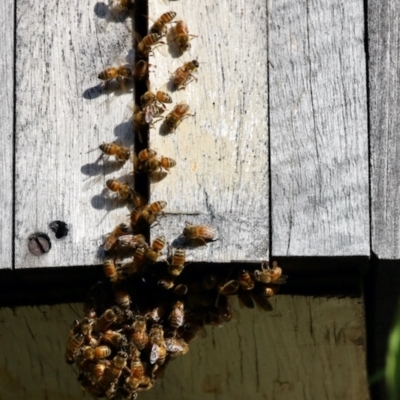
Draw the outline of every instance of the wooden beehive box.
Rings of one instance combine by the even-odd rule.
[[[363,0],[287,1],[176,1],[148,0],[148,15],[154,18],[171,9],[186,21],[194,35],[190,52],[179,58],[157,49],[151,63],[157,67],[151,75],[152,88],[159,89],[167,82],[169,73],[190,59],[200,60],[198,80],[174,95],[174,102],[187,101],[195,115],[185,120],[173,135],[163,136],[151,130],[149,144],[179,162],[168,178],[150,185],[150,199],[168,201],[167,215],[151,234],[164,234],[171,241],[181,233],[185,221],[217,225],[220,240],[188,254],[190,262],[258,264],[268,258],[278,259],[290,277],[285,294],[272,299],[274,312],[264,313],[237,308],[237,317],[223,328],[209,328],[207,337],[194,342],[188,355],[170,364],[163,382],[139,398],[298,399],[369,399],[366,358],[366,325],[362,292],[347,289],[361,283],[372,253],[376,255],[371,269],[380,271],[379,279],[384,281],[384,260],[391,260],[392,272],[400,255],[398,240],[399,228],[397,140],[397,30],[399,2],[372,0],[365,10]],[[132,47],[131,19],[113,23],[104,18],[108,5],[95,0],[60,2],[53,0],[42,3],[31,0],[4,0],[0,5],[0,74],[4,81],[0,97],[1,157],[0,260],[4,305],[26,304],[21,307],[0,309],[0,399],[71,399],[90,398],[80,390],[74,371],[62,359],[71,321],[81,315],[81,303],[51,304],[61,300],[52,288],[52,276],[63,294],[76,291],[72,279],[78,266],[85,271],[85,283],[98,279],[102,236],[127,217],[125,208],[115,208],[103,189],[107,179],[131,174],[129,164],[120,170],[97,162],[99,143],[118,139],[126,145],[133,145],[129,106],[133,93],[104,94],[98,87],[98,72],[124,58]],[[39,258],[29,254],[27,244],[28,236],[37,231],[47,232],[53,244],[49,253]],[[47,225],[55,220],[65,221],[71,228],[68,236],[58,241]],[[332,286],[337,296],[314,296]],[[369,311],[379,316],[378,302]],[[40,268],[39,278],[29,283]],[[382,361],[383,348],[376,358]]]

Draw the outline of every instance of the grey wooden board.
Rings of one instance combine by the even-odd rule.
[[[0,136],[0,205],[0,268],[12,268],[12,254],[13,234],[12,230],[13,222],[13,124],[14,98],[14,62],[13,58],[14,52],[14,21],[12,17],[14,13],[14,0],[7,0],[0,3],[0,23],[2,28],[0,31],[0,75],[2,78],[2,89],[0,92]]]
[[[371,212],[372,234],[372,249],[377,256],[382,259],[400,259],[400,228],[399,183],[400,169],[398,161],[400,156],[399,148],[400,144],[398,111],[400,104],[400,93],[398,87],[398,78],[400,67],[398,59],[399,55],[398,30],[400,2],[396,1],[386,1],[373,0],[368,3],[368,21],[369,77],[369,88],[371,151]]]
[[[123,144],[130,145],[133,141],[131,124],[128,120],[130,111],[127,105],[132,98],[132,94],[106,95],[99,88],[98,73],[118,61],[122,63],[132,45],[132,35],[125,25],[107,21],[102,10],[107,6],[94,0],[60,2],[53,0],[42,3],[26,0],[17,2],[16,125],[16,236],[15,240],[16,268],[80,265],[91,265],[100,262],[97,255],[101,237],[127,216],[126,208],[116,208],[107,213],[113,202],[104,192],[105,180],[114,177],[124,177],[132,167],[128,165],[121,170],[113,163],[94,163],[101,152],[97,149],[100,143],[120,139]],[[27,250],[27,237],[36,230],[50,234],[53,244],[51,251],[43,257],[32,256]],[[70,225],[70,233],[65,239],[57,241],[47,225],[54,220],[62,220]]]
[[[221,328],[207,328],[208,335],[205,339],[199,338],[192,343],[188,354],[170,363],[163,380],[150,391],[140,393],[139,399],[243,399],[270,399],[281,400],[304,399],[335,400],[369,400],[365,354],[365,340],[363,303],[361,299],[341,298],[318,298],[294,296],[278,296],[271,300],[275,311],[269,313],[237,308],[236,318]],[[90,399],[82,393],[73,368],[64,362],[65,345],[72,321],[82,316],[82,305],[78,304],[31,307],[20,307],[13,309],[0,309],[0,393],[2,400],[51,398],[55,400]]]
[[[308,1],[287,0],[278,2],[269,0],[269,68],[271,157],[272,256],[322,256],[369,255],[368,138],[366,84],[366,67],[364,43],[364,4],[362,0],[340,1]]]
[[[175,20],[183,19],[188,25],[190,33],[199,36],[191,41],[191,50],[178,57],[172,57],[167,46],[155,50],[155,56],[150,61],[157,66],[150,79],[152,89],[164,89],[171,73],[188,61],[196,59],[200,62],[197,82],[192,82],[186,89],[172,93],[173,105],[185,100],[195,116],[185,119],[174,133],[162,136],[158,125],[150,133],[150,146],[160,154],[174,158],[178,164],[165,179],[151,185],[151,200],[167,200],[166,216],[152,232],[153,236],[162,234],[171,242],[179,238],[186,221],[196,224],[208,224],[216,227],[219,235],[219,241],[188,253],[188,259],[197,261],[222,262],[241,260],[255,261],[269,258],[269,222],[268,127],[267,41],[266,2],[259,0],[252,2],[242,0],[210,2],[199,2],[193,7],[184,2],[171,2],[168,6],[158,0],[149,0],[150,17],[155,19],[165,12],[171,10],[178,12]]]

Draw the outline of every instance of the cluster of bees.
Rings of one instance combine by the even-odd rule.
[[[115,400],[120,399],[135,399],[140,391],[150,389],[158,379],[162,377],[169,361],[188,352],[190,343],[198,336],[205,336],[205,325],[220,326],[232,319],[230,297],[237,296],[241,304],[249,308],[260,307],[265,310],[272,310],[268,299],[276,293],[287,278],[276,263],[263,262],[259,268],[227,265],[216,268],[211,265],[186,265],[186,249],[205,245],[217,239],[217,229],[207,225],[194,225],[188,222],[183,229],[180,242],[181,247],[172,248],[164,236],[156,237],[150,244],[148,237],[150,229],[164,214],[167,203],[161,200],[150,203],[127,183],[114,179],[108,179],[105,185],[117,199],[125,202],[130,208],[130,219],[116,226],[106,237],[102,245],[105,255],[103,266],[105,280],[97,283],[90,291],[84,306],[84,318],[73,322],[66,347],[66,362],[77,366],[80,385],[93,396]],[[177,13],[169,11],[156,20],[145,37],[136,41],[136,55],[138,59],[134,66],[128,65],[108,68],[99,74],[99,79],[104,80],[106,86],[112,79],[122,83],[130,79],[142,80],[148,76],[148,58],[163,37],[169,37],[182,53],[190,49],[190,41],[195,35],[189,35],[187,25],[184,21],[173,22]],[[132,160],[135,173],[159,174],[176,166],[175,160],[157,154],[153,149],[145,148],[137,152],[114,143],[104,143],[99,146],[103,156],[113,156],[120,165]],[[172,102],[172,97],[168,93],[147,91],[140,97],[140,105],[136,106],[132,119],[135,132],[139,136],[150,128]],[[200,65],[195,59],[185,63],[170,76],[172,87],[176,90],[183,89],[196,78],[193,74]],[[174,106],[172,110],[164,119],[161,127],[168,133],[174,132],[182,120],[188,116],[189,106],[183,102]],[[114,10],[127,11],[130,1],[113,3]],[[168,31],[167,24],[174,24]]]

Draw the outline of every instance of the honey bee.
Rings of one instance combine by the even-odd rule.
[[[103,245],[104,250],[107,251],[111,250],[115,245],[117,242],[119,237],[125,235],[130,232],[129,231],[129,227],[126,223],[121,223],[114,228],[112,232],[111,232],[107,235]],[[107,272],[109,274],[108,276],[113,275],[111,271],[112,266],[110,262],[106,262],[109,264],[105,265],[104,266],[104,271],[107,277]],[[116,279],[114,275],[114,278]]]
[[[113,283],[117,282],[119,278],[119,276],[114,260],[111,258],[106,258],[103,263],[103,270],[106,277]]]
[[[149,72],[149,64],[144,60],[140,60],[135,64],[134,73],[134,77],[138,80],[144,80],[147,76]]]
[[[128,64],[127,64],[116,67],[111,67],[107,68],[99,73],[98,78],[99,79],[105,81],[107,86],[109,84],[111,80],[115,79],[120,83],[124,81],[125,80],[134,78],[134,68]]]
[[[276,260],[272,264],[272,268],[268,266],[268,262],[263,262],[261,270],[254,270],[254,278],[258,281],[262,283],[266,283],[283,284],[286,282],[287,276],[282,274],[282,269],[278,266]]]
[[[134,110],[134,111],[132,119],[135,130],[140,131],[148,128],[149,127],[149,123],[146,121],[146,117],[145,112],[139,109]]]
[[[131,390],[137,390],[140,384],[146,387],[151,383],[151,379],[145,375],[145,369],[143,364],[140,359],[140,353],[139,356],[134,357],[131,362],[130,371],[130,375],[126,378],[126,382],[128,386]]]
[[[135,208],[141,208],[143,207],[147,204],[147,200],[141,195],[136,191],[133,190],[131,193],[130,200]]]
[[[167,104],[172,103],[172,99],[170,95],[162,91],[158,91],[155,93],[151,91],[146,91],[141,97],[141,102],[142,108],[144,108],[152,104],[157,103],[164,107],[165,108],[164,104]]]
[[[176,285],[173,290],[176,295],[178,296],[182,296],[187,294],[188,292],[188,286],[184,284],[180,283],[181,284]]]
[[[127,345],[127,341],[126,336],[118,332],[116,332],[112,330],[107,330],[103,335],[103,340],[107,343],[108,343],[117,348],[122,347]]]
[[[170,78],[172,84],[175,88],[177,90],[185,89],[188,84],[192,81],[197,79],[193,74],[199,66],[199,62],[197,60],[193,60],[185,63],[183,66],[177,68]]]
[[[133,331],[132,336],[131,334],[131,339],[133,343],[137,348],[137,349],[142,350],[146,345],[148,341],[148,335],[146,331],[146,321],[145,317],[140,316],[136,316],[136,318],[132,325]]]
[[[101,151],[105,154],[109,156],[115,156],[116,161],[123,164],[124,163],[130,158],[130,150],[124,147],[118,145],[114,143],[102,143],[99,147]]]
[[[93,318],[90,318],[86,317],[80,322],[79,327],[79,329],[84,336],[85,334],[85,337],[89,337],[90,336],[93,329],[93,325],[95,321]]]
[[[115,357],[114,357],[109,366],[105,369],[104,373],[99,380],[99,385],[103,388],[110,388],[111,384],[117,381],[121,374],[122,370],[126,367],[128,357],[127,352],[119,351]]]
[[[155,170],[164,168],[165,170],[170,171],[168,170],[176,165],[176,161],[171,158],[161,156],[160,158],[156,158],[157,153],[153,150],[149,149],[145,149],[138,153],[137,161],[135,167],[139,172],[143,171],[148,172],[154,172]]]
[[[118,239],[118,243],[120,247],[127,247],[131,249],[135,249],[138,247],[147,247],[146,238],[141,234],[134,235],[130,234],[128,235],[124,235],[119,237]]]
[[[146,252],[146,248],[142,247],[140,247],[136,249],[134,255],[134,263],[136,267],[138,267],[143,264]]]
[[[180,102],[182,103],[177,104],[174,108],[166,117],[163,123],[163,125],[165,133],[173,133],[184,119],[190,116],[193,116],[193,114],[188,114],[189,109],[189,105],[184,102]]]
[[[150,29],[150,33],[156,33],[161,35],[165,35],[167,32],[167,28],[166,24],[170,23],[176,16],[176,12],[172,11],[168,11],[170,12],[163,13],[154,23]]]
[[[244,270],[240,271],[237,278],[240,285],[243,290],[252,290],[254,287],[254,282],[250,274],[247,270]]]
[[[165,109],[164,107],[160,106],[154,103],[149,105],[144,108],[145,118],[146,123],[150,124],[154,124],[160,120],[162,118],[157,118],[159,117],[164,113]]]
[[[103,314],[97,320],[94,326],[94,331],[97,332],[104,332],[112,323],[116,322],[121,314],[122,314],[121,311],[118,307],[114,306],[112,308],[105,310]]]
[[[117,193],[117,197],[126,200],[131,196],[132,190],[129,185],[130,184],[124,183],[123,183],[115,179],[110,179],[106,181],[106,185],[109,190],[113,192]]]
[[[155,263],[160,255],[161,252],[165,245],[166,241],[165,237],[164,236],[160,236],[155,239],[152,244],[151,247],[146,250],[145,255],[146,262],[151,264]]]
[[[280,285],[271,285],[269,286],[264,288],[263,291],[263,295],[264,297],[269,298],[275,295],[276,295],[280,288]]]
[[[119,288],[114,291],[114,297],[117,304],[117,305],[123,309],[128,309],[130,308],[131,300],[129,293],[125,290],[121,288]]]
[[[165,312],[164,307],[160,306],[161,307],[157,307],[152,310],[145,315],[146,317],[149,321],[158,322],[164,314]]]
[[[162,365],[165,361],[167,353],[167,347],[166,349],[164,338],[160,336],[155,336],[152,341],[153,342],[150,355],[150,363],[153,364]]]
[[[84,336],[81,332],[76,334],[71,334],[68,340],[65,358],[67,363],[71,364],[75,362],[79,351],[84,341]]]
[[[231,295],[235,294],[238,290],[240,286],[239,282],[236,280],[231,280],[220,286],[219,287],[219,292],[223,295],[228,296],[226,295]]]
[[[185,249],[181,248],[177,248],[174,253],[172,259],[171,265],[170,265],[168,270],[171,275],[175,276],[179,276],[181,273],[184,267],[185,263]]]
[[[153,324],[150,329],[149,334],[149,338],[152,343],[154,338],[159,337],[163,338],[164,336],[163,326],[160,324]]]
[[[95,348],[89,347],[91,346],[86,346],[81,349],[81,352],[84,359],[95,360],[106,358],[111,355],[111,349],[107,346],[103,345]]]
[[[217,233],[216,229],[214,227],[206,225],[193,225],[186,221],[186,225],[183,231],[183,236],[189,241],[197,241],[206,246],[207,242],[216,240],[215,237]]]
[[[182,326],[183,326],[184,320],[184,305],[181,301],[177,301],[174,305],[169,318],[171,327],[177,329]]]
[[[148,57],[152,52],[152,46],[154,46],[158,44],[163,44],[165,43],[161,42],[160,41],[162,37],[163,36],[157,33],[151,33],[143,38],[141,41],[138,41],[136,49],[137,55],[138,57],[143,58]]]
[[[156,283],[160,286],[160,287],[166,290],[172,289],[174,286],[174,282],[173,280],[161,279]]]
[[[175,29],[175,34],[174,41],[182,53],[189,50],[191,48],[191,44],[189,42],[191,39],[197,37],[196,35],[189,35],[188,27],[186,23],[182,20],[176,22]]]
[[[134,1],[132,0],[111,0],[111,2],[110,6],[111,10],[114,14],[118,14],[130,11],[133,7],[134,5]]]
[[[99,381],[104,374],[106,367],[109,366],[110,362],[107,360],[99,360],[94,366],[92,372],[93,376],[97,382],[98,381]]]
[[[182,339],[171,338],[167,338],[166,340],[165,338],[165,345],[172,358],[175,358],[181,355],[185,355],[189,350],[189,347],[187,343]]]
[[[155,151],[151,149],[142,149],[138,154],[138,160],[143,163],[147,161],[152,158],[153,158],[157,155],[156,151]]]
[[[140,229],[146,226],[150,226],[157,221],[157,217],[161,214],[163,214],[162,210],[166,207],[167,203],[164,201],[156,201],[144,207],[140,212],[136,211],[131,213],[131,224],[132,228],[136,228]]]

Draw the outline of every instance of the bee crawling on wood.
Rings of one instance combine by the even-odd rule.
[[[176,16],[176,12],[172,11],[168,11],[170,12],[163,13],[154,23],[150,29],[150,33],[156,33],[162,35],[166,35],[167,31],[167,27],[166,24],[170,23]]]
[[[138,155],[135,160],[135,171],[139,172],[143,172],[152,173],[158,170],[161,172],[164,168],[168,173],[170,168],[174,167],[176,165],[176,161],[171,158],[162,156],[158,157],[156,152],[151,149],[145,149],[140,151]]]
[[[135,77],[135,69],[132,65],[128,64],[123,64],[125,65],[121,65],[114,67],[109,67],[105,69],[99,73],[98,78],[99,79],[105,82],[107,88],[111,81],[115,79],[122,87],[124,82]]]
[[[199,63],[196,59],[191,61],[187,62],[182,66],[177,68],[170,78],[172,84],[176,90],[185,89],[188,84],[194,80],[198,80],[193,74],[199,66]]]
[[[207,225],[194,225],[186,221],[186,225],[183,231],[183,236],[188,242],[193,244],[198,243],[202,245],[206,245],[209,242],[217,240],[216,235],[217,237],[217,231],[214,227]]]
[[[175,27],[173,31],[174,42],[179,49],[182,53],[189,50],[191,47],[190,40],[198,36],[189,34],[188,26],[187,25],[185,21],[181,20],[177,21]]]
[[[173,110],[167,115],[163,123],[162,128],[166,134],[173,133],[184,119],[190,116],[194,116],[194,114],[188,114],[189,109],[189,105],[184,102],[181,102],[175,106]]]
[[[153,52],[152,49],[156,46],[165,44],[165,43],[161,41],[162,37],[162,35],[158,33],[151,33],[146,36],[142,39],[141,38],[139,34],[135,33],[134,34],[135,38],[137,42],[136,50],[138,58],[145,58],[149,56]]]
[[[110,156],[114,156],[117,162],[124,164],[130,157],[130,153],[131,155],[130,149],[127,148],[119,145],[115,143],[105,143],[103,142],[99,147],[103,154],[99,157],[103,157],[105,155]]]

